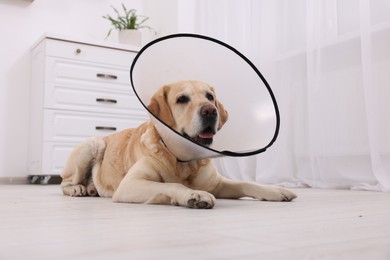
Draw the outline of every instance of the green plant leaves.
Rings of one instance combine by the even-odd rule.
[[[114,11],[118,17],[114,18],[108,14],[105,16],[101,16],[105,19],[109,20],[111,23],[113,27],[108,32],[106,38],[110,35],[112,30],[114,29],[121,30],[130,29],[134,29],[138,30],[139,29],[146,28],[153,31],[155,33],[156,33],[154,29],[149,26],[143,24],[149,19],[149,17],[140,15],[137,15],[137,10],[135,9],[127,9],[125,5],[122,2],[122,8],[124,12],[123,16],[114,6],[110,6]]]

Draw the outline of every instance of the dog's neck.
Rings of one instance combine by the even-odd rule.
[[[160,137],[161,142],[167,150],[168,151],[176,158],[177,163],[188,163],[192,161],[183,161],[178,158],[170,151],[162,138]]]
[[[160,135],[159,134],[155,126],[153,124],[155,138],[158,138],[160,141],[160,143],[165,150],[169,153],[172,159],[175,158],[176,163],[181,164],[185,164],[190,163],[197,162],[201,164],[205,164],[204,163],[209,161],[211,159],[204,159],[198,160],[200,159],[194,160],[180,160],[176,155],[171,152]]]

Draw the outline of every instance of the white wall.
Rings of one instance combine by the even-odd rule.
[[[177,10],[178,0],[143,0],[144,8],[144,13],[149,17],[148,24],[156,31],[158,36],[161,36],[175,33],[178,31],[178,27]],[[155,36],[149,34],[149,37],[145,37],[146,41],[155,38]],[[144,32],[144,36],[147,36]]]
[[[27,175],[28,138],[29,134],[29,100],[30,88],[30,47],[46,31],[93,38],[103,40],[110,27],[110,23],[101,16],[112,12],[110,5],[119,7],[122,2],[127,6],[138,10],[139,14],[143,14],[145,1],[139,0],[37,0],[31,2],[19,0],[0,0],[0,15],[1,19],[0,28],[0,137],[0,177],[21,177]],[[145,15],[161,13],[174,18],[176,14],[175,1],[170,0],[167,6],[157,4],[158,9],[154,9],[152,1],[146,3],[148,11]],[[162,16],[154,18],[154,23],[159,25],[158,31],[173,33],[176,28],[175,22],[160,20]],[[114,41],[115,34],[107,40]],[[168,29],[164,29],[166,23]]]

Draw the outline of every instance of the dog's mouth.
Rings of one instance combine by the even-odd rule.
[[[215,131],[210,126],[201,131],[200,133],[193,137],[191,137],[185,133],[184,134],[185,137],[195,142],[205,146],[208,146],[212,144],[214,135],[215,135]]]

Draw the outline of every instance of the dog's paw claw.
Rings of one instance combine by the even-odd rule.
[[[206,208],[210,207],[208,206],[210,205],[206,202],[202,201],[198,203],[197,206],[197,207],[201,209]]]
[[[201,192],[203,193],[197,193],[191,194],[191,198],[187,200],[187,205],[189,208],[204,209],[209,209],[213,208],[215,201],[215,200],[214,196],[206,192]]]
[[[187,205],[192,208],[196,207],[195,206],[196,201],[193,197],[193,199],[189,199],[187,202]]]

